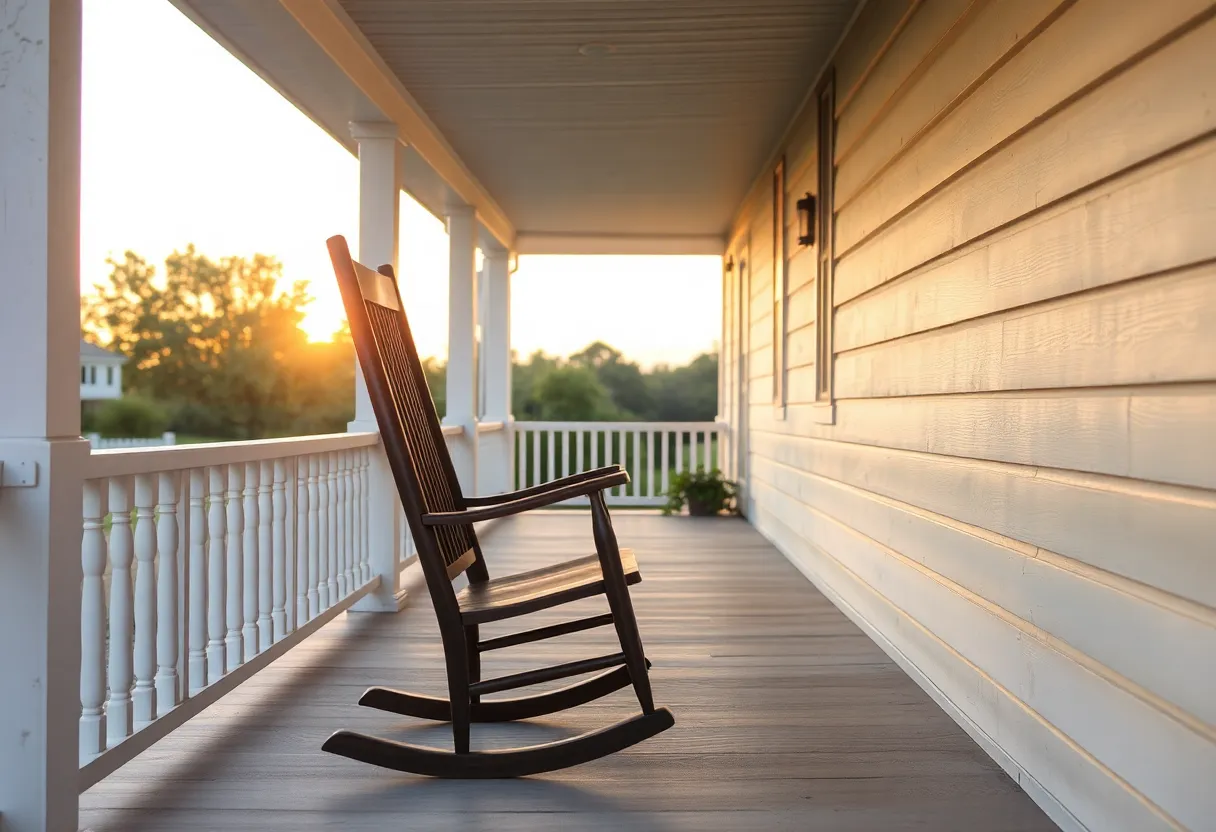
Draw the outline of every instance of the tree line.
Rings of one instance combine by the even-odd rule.
[[[675,367],[660,365],[647,372],[609,345],[597,340],[581,351],[564,358],[550,356],[538,350],[523,361],[513,355],[512,378],[512,411],[517,420],[556,421],[713,421],[717,409],[717,355],[709,353],[699,355],[689,364]],[[432,360],[425,363],[428,382],[441,414],[444,406],[446,374],[443,363]]]
[[[85,428],[116,436],[149,436],[171,429],[186,439],[250,439],[343,431],[353,417],[354,349],[345,326],[328,342],[310,342],[300,327],[309,298],[304,282],[285,282],[281,263],[269,256],[210,258],[189,247],[166,258],[163,274],[136,253],[126,252],[122,260],[109,260],[110,274],[81,305],[84,338],[130,359],[123,373],[124,399],[84,412]],[[515,417],[520,420],[705,421],[714,419],[717,405],[717,356],[706,352],[684,367],[659,366],[647,372],[608,345],[598,341],[565,359],[538,352],[513,364],[512,397]],[[432,358],[425,362],[426,375],[441,416],[445,409],[445,367]]]

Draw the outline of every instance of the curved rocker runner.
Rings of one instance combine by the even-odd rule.
[[[445,699],[374,687],[365,692],[359,704],[388,712],[453,723],[454,751],[430,748],[344,731],[334,733],[322,750],[398,771],[443,778],[496,778],[524,776],[581,764],[622,750],[673,726],[672,712],[654,705],[645,656],[628,588],[642,580],[632,551],[619,547],[604,498],[604,490],[630,482],[627,472],[616,464],[501,495],[472,497],[462,494],[440,427],[391,267],[374,271],[352,260],[345,238],[331,237],[328,245],[377,422],[437,616],[445,656],[450,698]],[[574,497],[589,498],[595,554],[534,571],[491,579],[472,524],[559,503]],[[471,752],[471,723],[513,721],[551,714],[593,701],[631,684],[642,709],[638,715],[608,727],[561,741],[522,748]],[[486,680],[480,679],[480,654],[607,625],[616,628],[620,652]],[[480,624],[505,620],[603,594],[610,612],[481,641]],[[481,696],[597,671],[605,672],[560,689],[525,697],[482,701]],[[451,583],[459,574],[468,574],[469,586],[457,594]]]

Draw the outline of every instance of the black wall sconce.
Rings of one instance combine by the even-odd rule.
[[[729,255],[725,263],[725,270],[728,274],[733,272],[734,268],[734,260],[733,255]]]
[[[815,198],[809,192],[795,203],[798,215],[799,243],[803,246],[813,245],[815,241],[815,216],[816,202]]]

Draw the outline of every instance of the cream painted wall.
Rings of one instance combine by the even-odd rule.
[[[1210,2],[1141,3],[1136,0],[870,0],[836,54],[834,279],[820,273],[817,248],[797,246],[794,200],[818,189],[815,98],[792,128],[782,149],[786,227],[774,236],[771,167],[761,171],[733,229],[731,253],[751,249],[722,339],[732,396],[746,398],[746,471],[750,520],[913,676],[1065,829],[1210,829],[1216,814],[1216,371],[1216,51],[1216,22]],[[816,310],[822,285],[832,285],[832,343],[821,347]],[[814,367],[828,361],[834,380],[834,419],[825,419]],[[773,372],[784,372],[785,409],[773,406]],[[784,271],[784,312],[774,301]]]

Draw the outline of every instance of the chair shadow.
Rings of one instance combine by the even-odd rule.
[[[564,740],[576,736],[579,732],[561,724],[534,720],[527,721],[473,724],[471,735],[472,748],[476,751],[528,746]],[[449,750],[452,746],[451,724],[446,722],[412,722],[392,725],[377,733],[386,739]]]
[[[668,832],[675,828],[662,817],[663,813],[649,811],[598,791],[593,781],[565,782],[541,775],[507,780],[441,780],[401,775],[400,779],[367,787],[338,800],[322,814],[332,820],[357,814],[373,814],[386,818],[393,814],[406,815],[399,828],[411,829],[418,817],[428,815],[447,819],[444,828],[496,828],[497,823],[477,823],[476,816],[486,817],[535,814],[569,816],[567,826],[572,829],[627,829],[631,832]],[[507,824],[512,829],[525,827]]]
[[[408,816],[433,812],[452,820],[452,828],[460,828],[459,815],[493,815],[500,812],[597,814],[596,828],[616,829],[625,827],[642,832],[665,832],[671,828],[658,817],[596,790],[595,781],[563,782],[539,776],[506,780],[444,780],[402,775],[368,767],[368,777],[357,780],[350,792],[309,814],[323,825],[332,825],[356,815],[391,812]],[[245,731],[272,723],[283,706],[275,691],[318,689],[341,679],[343,671],[336,659],[360,639],[381,629],[401,626],[385,616],[357,616],[349,620],[342,634],[318,653],[318,661],[275,674],[273,686],[254,702],[242,704],[214,735],[201,742],[192,741],[189,750],[166,762],[159,762],[144,791],[128,795],[129,804],[113,809],[114,795],[105,796],[90,808],[87,790],[82,796],[82,811],[91,816],[89,828],[98,832],[131,832],[166,828],[165,821],[186,808],[181,801],[183,784],[214,780],[217,764],[231,752],[249,748]],[[474,750],[542,744],[569,738],[581,732],[556,722],[530,720],[506,723],[479,723],[473,727]],[[451,723],[407,721],[385,713],[386,725],[376,733],[387,738],[451,750]],[[160,748],[171,748],[174,740],[171,734]],[[93,787],[104,793],[106,780]],[[140,765],[138,756],[129,766]]]

